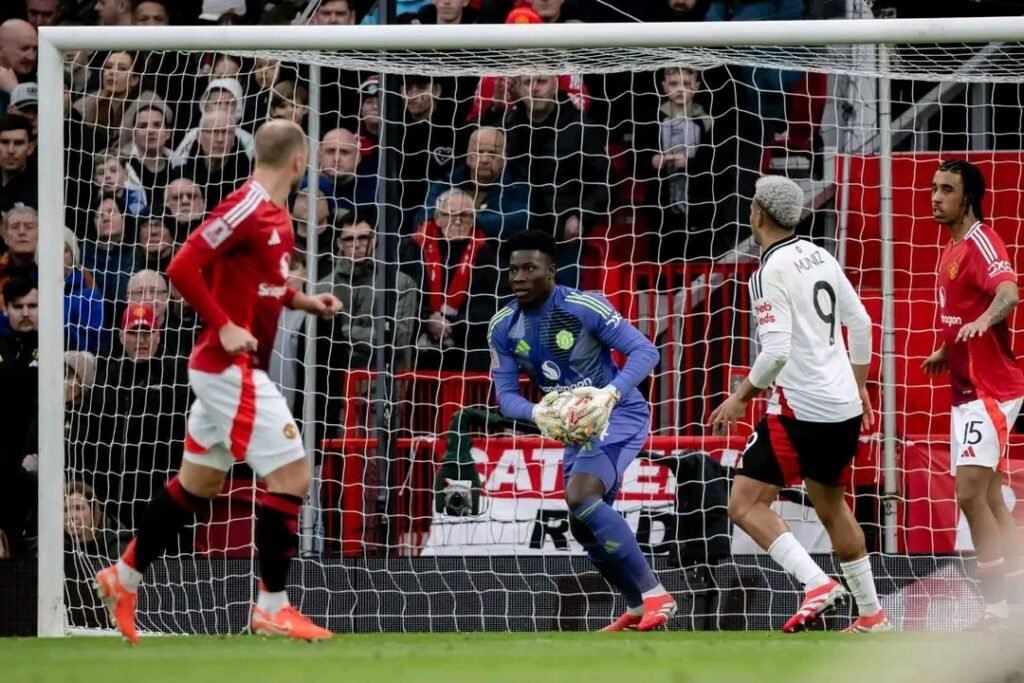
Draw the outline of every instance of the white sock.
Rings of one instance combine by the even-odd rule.
[[[1009,606],[1006,600],[1004,600],[997,603],[985,605],[985,612],[1006,620],[1010,615]]]
[[[770,556],[785,570],[803,584],[807,591],[829,583],[829,578],[815,562],[791,532],[787,531],[775,539],[767,550]]]
[[[642,616],[644,613],[644,609],[642,605],[637,607],[627,607],[626,613],[632,616]]]
[[[857,602],[859,616],[865,617],[875,615],[881,609],[874,582],[869,557],[865,556],[857,560],[840,564],[847,583]]]
[[[270,592],[261,589],[258,594],[257,605],[258,608],[270,614],[274,614],[279,610],[289,605],[289,600],[286,591]]]
[[[667,590],[659,583],[656,587],[642,593],[642,597],[646,600],[646,599],[663,595],[667,593]]]
[[[119,559],[115,566],[119,580],[126,589],[132,592],[136,592],[143,578],[143,574],[125,563],[124,561]]]

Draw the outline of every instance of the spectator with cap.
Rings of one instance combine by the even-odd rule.
[[[200,121],[198,144],[193,147],[188,156],[175,158],[173,165],[177,173],[194,179],[203,192],[208,203],[215,206],[251,174],[251,154],[244,149],[237,136],[238,129],[231,113],[222,109],[204,114]]]
[[[104,323],[104,301],[91,274],[82,268],[78,241],[73,231],[64,227],[64,314],[66,347],[70,350],[87,351],[96,355],[106,350],[108,343],[108,335]]]
[[[37,175],[34,162],[35,141],[32,132],[32,123],[24,117],[12,113],[0,118],[0,212],[5,212],[17,204],[38,207],[38,192]]]
[[[365,157],[373,153],[376,148],[380,132],[379,100],[380,82],[379,76],[374,75],[365,79],[361,84],[359,90],[361,99],[360,108],[359,124],[357,133],[360,147],[360,154]]]
[[[189,177],[179,176],[172,179],[167,185],[163,198],[165,214],[169,220],[168,226],[171,230],[176,244],[184,241],[194,228],[198,226],[204,219],[207,211],[207,203],[202,189]]]
[[[203,22],[208,22],[220,24],[231,24],[235,22],[246,15],[247,7],[246,0],[203,0],[202,7],[202,11],[197,19]]]
[[[405,215],[403,222],[407,229],[414,229],[416,217],[424,207],[430,178],[450,177],[455,147],[454,112],[451,106],[440,98],[442,86],[430,76],[418,75],[406,75],[402,87],[402,94],[405,104],[404,126],[403,133],[397,142],[399,153],[397,173],[401,188],[401,207]]]
[[[91,393],[91,413],[99,418],[99,463],[109,463],[109,471],[99,473],[92,483],[96,487],[102,479],[110,488],[101,493],[116,506],[117,516],[127,528],[134,528],[148,500],[157,493],[181,461],[188,394],[185,358],[164,355],[160,348],[161,337],[153,307],[144,303],[127,306],[122,316],[118,335],[124,354],[101,359],[97,374],[97,382]]]
[[[269,0],[263,4],[263,9],[258,22],[263,25],[284,25],[291,24],[296,17],[308,4],[307,0],[279,0],[275,1]]]
[[[234,137],[240,149],[251,159],[254,153],[254,140],[252,134],[239,125],[245,112],[244,92],[240,82],[234,78],[217,78],[210,81],[199,101],[200,122],[206,116],[218,113],[226,113],[230,118]],[[181,165],[198,153],[203,130],[202,124],[186,133],[171,156],[172,165]]]
[[[487,341],[487,325],[498,308],[499,277],[497,251],[475,225],[475,211],[472,197],[457,188],[440,194],[432,218],[421,224],[415,234],[402,240],[399,255],[401,266],[424,291],[421,309],[421,326],[417,341],[417,369],[438,368],[446,370],[486,370],[490,363]]]
[[[173,305],[171,296],[172,290],[169,282],[163,273],[150,269],[143,269],[133,274],[128,282],[127,299],[127,306],[142,304],[152,307],[155,317],[155,326],[162,342],[161,351],[163,356],[187,358],[194,343],[195,322],[191,319],[183,319],[181,315],[181,307]]]
[[[132,23],[136,26],[169,26],[169,18],[167,8],[164,3],[156,0],[137,0],[132,13]]]
[[[96,0],[94,5],[97,22],[100,26],[128,26],[132,25],[132,5],[131,0]]]
[[[432,183],[425,203],[434,207],[439,196],[448,189],[455,187],[464,191],[474,200],[476,226],[499,248],[502,240],[526,229],[529,216],[529,186],[515,175],[507,164],[505,134],[501,129],[490,127],[481,127],[471,134],[463,163],[457,166],[448,180]],[[426,220],[426,210],[420,215],[419,222]]]
[[[33,82],[25,82],[17,85],[12,91],[6,113],[23,116],[32,123],[33,138],[38,140],[38,117],[37,113],[38,97],[38,85]]]
[[[122,151],[126,151],[128,181],[145,190],[148,204],[156,203],[159,198],[153,194],[166,187],[170,179],[172,151],[168,146],[174,121],[173,115],[166,103],[152,92],[144,92],[126,110],[124,124],[129,138],[122,143]]]
[[[319,186],[322,193],[333,200],[337,214],[357,211],[361,207],[369,206],[376,203],[376,167],[372,165],[376,160],[361,157],[358,137],[347,129],[338,128],[329,131],[324,135],[319,148]]]
[[[35,28],[29,23],[20,19],[9,19],[0,24],[0,114],[4,111],[9,101],[9,95],[20,82],[36,82],[36,71],[38,52],[38,36]]]

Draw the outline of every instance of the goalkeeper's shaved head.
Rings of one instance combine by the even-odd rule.
[[[274,119],[263,124],[257,129],[255,137],[255,160],[257,165],[277,169],[286,166],[295,154],[304,150],[308,146],[305,134],[300,126],[291,121],[280,119]]]

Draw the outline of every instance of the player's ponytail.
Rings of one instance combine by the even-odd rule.
[[[939,167],[939,171],[955,173],[961,176],[962,181],[965,205],[969,206],[976,220],[983,222],[984,218],[982,203],[986,190],[985,179],[977,166],[965,160],[956,159],[943,162]]]

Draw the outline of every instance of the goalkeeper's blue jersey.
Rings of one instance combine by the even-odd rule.
[[[604,296],[557,285],[547,301],[537,308],[523,310],[515,300],[497,312],[490,322],[488,337],[492,357],[491,370],[501,411],[507,418],[530,421],[534,404],[520,395],[519,376],[523,372],[545,393],[589,386],[601,388],[611,384],[617,388],[622,398],[616,408],[631,413],[649,415],[649,406],[636,387],[656,366],[660,357],[654,345],[616,311]],[[613,361],[610,353],[613,349],[627,355],[627,361],[621,371]]]

